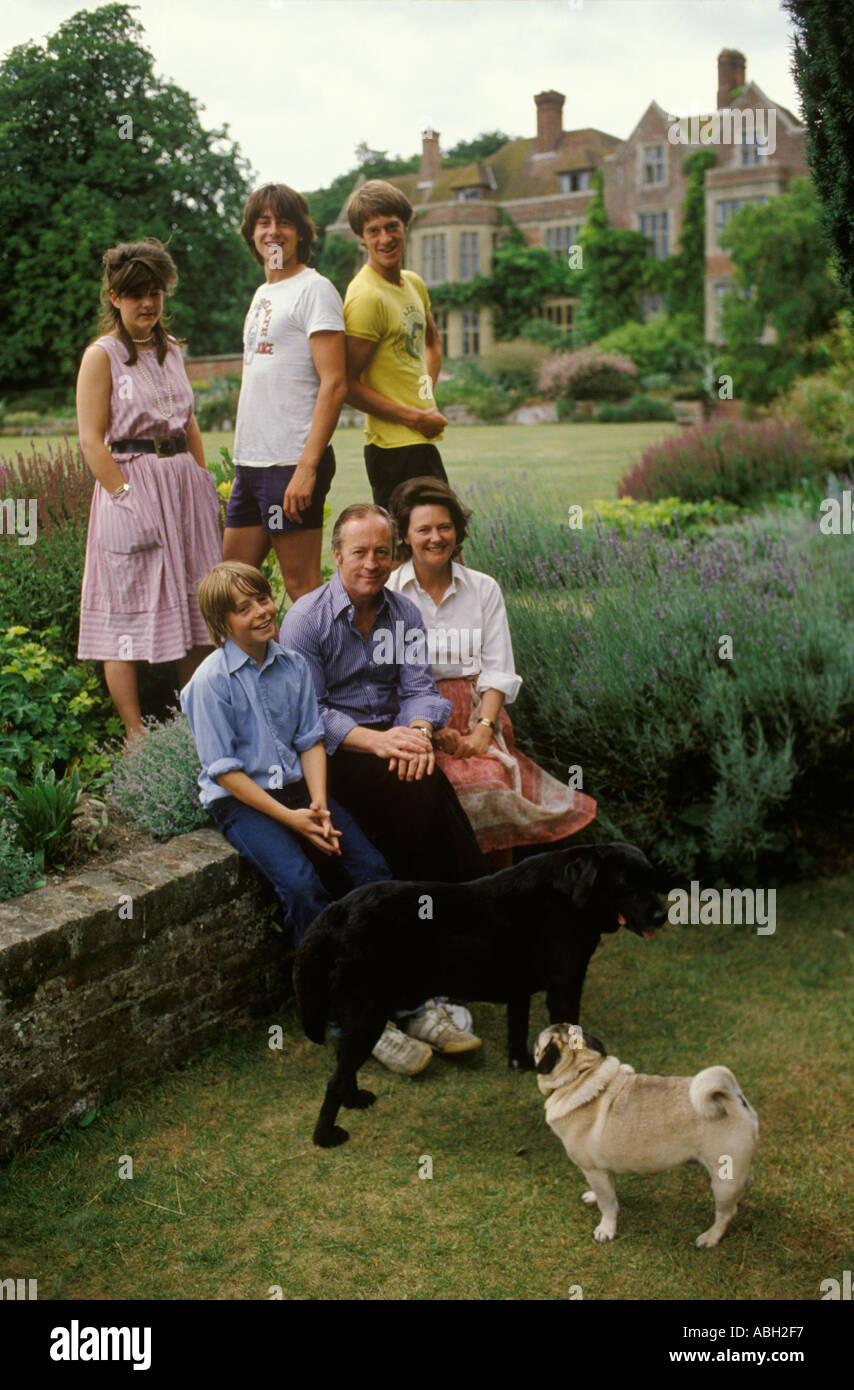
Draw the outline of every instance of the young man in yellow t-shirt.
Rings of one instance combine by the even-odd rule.
[[[367,249],[368,261],[349,284],[344,303],[348,403],[366,412],[365,461],[375,503],[386,508],[393,489],[402,481],[424,475],[448,480],[435,440],[440,440],[447,420],[436,407],[434,393],[443,355],[425,284],[416,273],[402,268],[406,235],[413,208],[403,193],[385,181],[369,180],[351,196],[348,206],[348,223]]]

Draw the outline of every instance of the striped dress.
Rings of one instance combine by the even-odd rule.
[[[213,477],[187,452],[164,458],[151,454],[116,454],[121,472],[131,485],[131,491],[114,499],[99,483],[95,486],[90,513],[82,591],[78,656],[82,659],[163,662],[179,659],[194,646],[211,644],[198,604],[199,580],[221,559],[220,504]],[[153,388],[138,364],[126,365],[127,350],[117,338],[107,334],[96,341],[109,355],[112,374],[110,415],[105,444],[121,439],[164,437],[187,429],[194,411],[193,395],[177,345],[171,342],[162,367],[153,351],[139,352],[146,371],[165,406],[171,387],[173,414],[167,420],[158,408]]]

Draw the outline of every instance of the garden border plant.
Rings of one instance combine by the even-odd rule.
[[[540,523],[536,507],[519,486],[512,512],[479,506],[479,523],[466,546],[469,563],[495,574],[505,591],[517,665],[527,678],[513,711],[517,735],[536,759],[564,778],[572,765],[583,766],[584,790],[599,800],[597,833],[633,840],[675,873],[731,876],[744,883],[770,873],[787,877],[811,867],[810,836],[849,822],[854,760],[854,628],[846,616],[854,610],[854,568],[845,537],[822,537],[814,516],[794,508],[723,525],[709,535],[669,539],[646,529],[622,536],[598,524],[576,531],[566,522]]]

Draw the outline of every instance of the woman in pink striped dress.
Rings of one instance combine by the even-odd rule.
[[[200,580],[221,558],[220,507],[215,484],[205,465],[201,435],[194,416],[193,396],[176,339],[166,331],[162,321],[164,299],[178,280],[174,264],[160,242],[152,238],[111,248],[103,258],[101,336],[84,352],[77,384],[79,435],[84,457],[97,482],[91,506],[81,604],[79,658],[104,661],[105,680],[129,736],[142,731],[136,662],[176,662],[179,686],[186,683],[211,646],[196,594]]]

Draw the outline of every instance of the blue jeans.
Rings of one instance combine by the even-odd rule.
[[[340,857],[325,855],[302,836],[290,830],[274,819],[231,796],[215,800],[208,809],[219,829],[240,854],[256,867],[273,886],[284,908],[285,922],[292,931],[294,944],[298,945],[310,924],[334,899],[361,885],[391,879],[392,875],[385,860],[371,844],[349,814],[330,797],[328,803],[334,827],[341,832]],[[308,808],[311,800],[305,782],[301,780],[268,794],[290,809]]]

